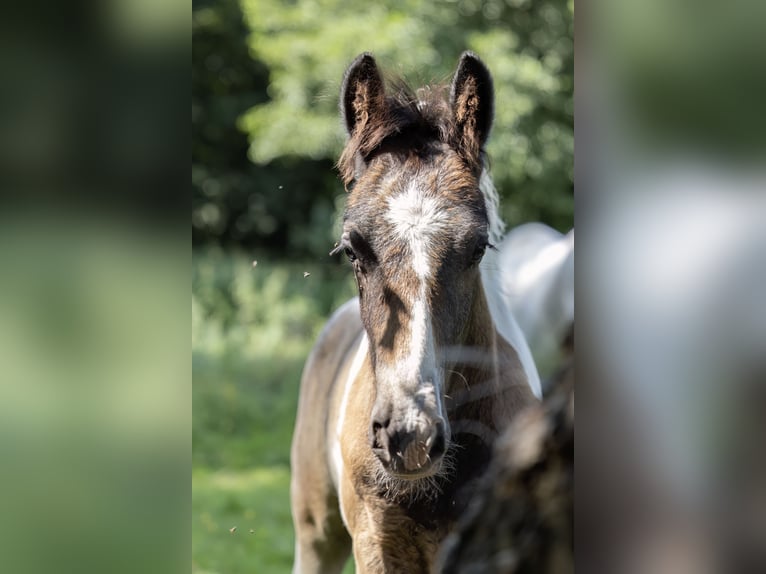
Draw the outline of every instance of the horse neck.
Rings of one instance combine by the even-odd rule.
[[[498,331],[492,316],[483,285],[480,281],[463,337],[461,348],[456,354],[457,360],[451,365],[446,394],[451,397],[455,416],[492,421],[495,428],[499,428],[496,417],[506,418],[534,400],[518,355],[515,350]]]
[[[487,301],[483,285],[479,279],[475,296],[470,311],[468,320],[462,334],[459,348],[455,351],[455,359],[451,367],[454,376],[450,378],[446,393],[458,392],[462,389],[472,386],[476,381],[481,380],[496,386],[498,380],[500,359],[498,341],[499,337],[493,321]]]

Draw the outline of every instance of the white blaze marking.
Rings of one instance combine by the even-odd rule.
[[[431,240],[434,235],[447,230],[447,219],[444,205],[434,198],[425,196],[415,182],[411,182],[404,192],[388,199],[388,211],[385,216],[388,221],[393,224],[395,233],[402,239],[406,241],[412,253],[414,270],[421,280],[421,288],[424,280],[432,275],[428,254]]]
[[[433,341],[430,317],[425,304],[423,291],[422,288],[418,299],[413,306],[411,313],[411,330],[409,350],[409,354],[402,365],[403,375],[419,373],[421,360],[427,350],[433,354]]]
[[[448,232],[446,207],[435,198],[426,196],[416,182],[411,182],[403,192],[388,199],[385,217],[394,227],[394,233],[408,245],[412,259],[412,266],[419,280],[418,295],[411,309],[410,324],[410,338],[407,356],[391,368],[381,367],[381,378],[393,386],[397,394],[425,396],[424,405],[429,411],[428,404],[437,409],[439,416],[443,416],[440,395],[441,370],[437,365],[431,317],[427,304],[426,283],[433,273],[429,259],[432,239],[436,234]],[[420,410],[411,410],[407,415],[407,426],[416,426]],[[422,382],[431,383],[420,389]]]
[[[338,419],[331,449],[331,470],[334,471],[334,479],[338,493],[341,516],[345,525],[348,526],[343,506],[342,486],[343,482],[343,461],[340,443],[342,433],[351,389],[361,369],[365,359],[367,357],[369,344],[366,332],[364,332],[361,340],[355,354],[346,379],[339,411]]]
[[[445,207],[435,198],[426,196],[416,181],[412,181],[404,191],[388,200],[386,218],[394,227],[395,233],[409,245],[412,255],[413,267],[420,280],[418,298],[413,307],[411,322],[411,340],[410,353],[403,365],[407,372],[401,372],[397,369],[388,380],[400,383],[404,381],[416,382],[418,373],[428,379],[440,380],[433,375],[436,371],[435,351],[430,318],[425,305],[425,280],[431,276],[432,272],[428,256],[431,238],[438,233],[449,232]],[[480,265],[482,281],[493,321],[498,331],[516,350],[533,394],[541,397],[541,386],[538,372],[526,340],[514,318],[499,300],[500,295],[497,274],[497,255],[490,250]],[[505,226],[498,213],[499,197],[487,170],[483,169],[479,183],[488,216],[490,241],[497,246],[501,242]],[[397,378],[406,375],[414,378]],[[422,314],[418,307],[419,303],[422,307]],[[441,415],[441,401],[438,402]],[[419,367],[413,371],[415,363]],[[429,362],[432,368],[427,370]]]

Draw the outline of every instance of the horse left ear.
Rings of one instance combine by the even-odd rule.
[[[385,96],[384,83],[374,58],[370,53],[365,52],[359,55],[349,66],[345,73],[341,88],[340,107],[348,135],[352,136],[357,132],[366,128],[371,118],[379,116],[385,107]]]
[[[467,51],[462,54],[451,85],[450,99],[456,131],[456,144],[474,161],[478,160],[489,135],[494,113],[494,93],[492,77],[488,69],[475,53]]]

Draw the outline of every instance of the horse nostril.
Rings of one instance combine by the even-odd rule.
[[[443,432],[440,429],[437,433],[430,451],[429,454],[431,460],[435,460],[444,454],[445,450],[445,437]]]
[[[373,421],[372,427],[373,433],[373,434],[377,434],[381,429],[387,429],[390,424],[390,419],[386,420],[382,422],[378,421]]]
[[[372,426],[371,439],[372,449],[379,449],[386,448],[388,443],[386,430],[387,430],[390,424],[390,419],[383,420],[385,421],[373,420]]]

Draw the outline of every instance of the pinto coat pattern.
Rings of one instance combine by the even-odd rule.
[[[347,69],[341,91],[341,112],[349,137],[338,166],[349,196],[337,252],[345,252],[353,268],[360,295],[340,308],[328,322],[304,368],[291,456],[291,499],[296,538],[294,573],[339,573],[352,551],[358,573],[432,572],[438,547],[454,526],[488,464],[493,444],[517,412],[540,397],[539,380],[527,346],[511,316],[499,316],[492,273],[497,271],[492,244],[499,241],[496,195],[485,170],[484,149],[493,118],[493,88],[489,71],[474,53],[463,53],[449,88],[427,87],[414,92],[400,82],[389,92],[372,55],[362,54]]]

